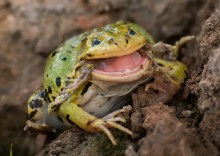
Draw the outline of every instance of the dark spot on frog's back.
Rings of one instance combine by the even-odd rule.
[[[70,50],[65,51],[68,53],[72,53],[72,51]]]
[[[55,50],[52,54],[51,56],[53,57],[60,51],[56,50]]]
[[[63,57],[62,60],[65,61],[68,59],[65,57]]]
[[[35,99],[31,101],[30,104],[29,104],[32,109],[37,108],[39,108],[43,106],[42,102],[43,104],[43,100],[37,99]]]
[[[67,121],[71,124],[74,125],[76,124],[70,120],[70,115],[68,114],[67,113],[66,117]]]
[[[56,97],[54,96],[52,96],[53,101],[55,101]]]
[[[70,48],[75,48],[75,46],[71,45],[70,44]]]
[[[55,81],[58,88],[59,87],[61,86],[61,78],[59,77],[57,77]]]
[[[48,93],[51,94],[52,92],[52,90],[50,86],[48,86]]]

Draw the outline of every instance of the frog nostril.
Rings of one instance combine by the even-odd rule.
[[[92,44],[92,46],[95,46],[100,44],[101,42],[101,41],[97,39],[93,39]]]
[[[111,39],[109,39],[108,43],[111,44],[115,41],[114,40],[112,37]]]

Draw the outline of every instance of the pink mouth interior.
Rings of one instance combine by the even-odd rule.
[[[141,55],[137,52],[136,51],[132,53],[131,54],[119,57],[116,57],[101,59],[97,62],[99,63],[96,63],[94,72],[98,72],[103,74],[107,74],[108,72],[108,76],[111,72],[111,74],[116,73],[130,73],[131,75],[131,71],[136,71],[138,67],[140,67],[149,60],[145,57]]]

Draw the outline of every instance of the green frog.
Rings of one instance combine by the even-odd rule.
[[[187,69],[185,65],[177,60],[178,52],[179,47],[192,39],[192,36],[184,37],[173,46],[163,43],[155,43],[151,35],[139,26],[133,23],[118,22],[114,24],[109,24],[103,27],[92,30],[73,37],[67,40],[49,55],[45,68],[43,88],[39,90],[30,97],[28,101],[28,113],[31,119],[26,122],[25,130],[33,130],[41,132],[48,131],[64,130],[74,125],[76,125],[85,130],[91,132],[104,132],[115,146],[117,143],[109,128],[116,128],[132,136],[132,132],[127,128],[117,122],[126,122],[124,118],[116,116],[121,113],[131,111],[131,106],[127,106],[129,93],[142,84],[146,84],[146,91],[153,90],[157,90],[161,102],[165,102],[172,98],[178,91],[186,76]]]

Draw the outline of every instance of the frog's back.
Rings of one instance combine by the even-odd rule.
[[[67,80],[67,78],[72,71],[73,71],[75,66],[77,62],[77,60],[81,46],[81,41],[83,37],[83,33],[81,35],[73,37],[69,39],[62,45],[61,45],[49,55],[45,68],[44,75],[44,88],[46,96],[48,102],[50,102],[54,101],[56,96],[58,96],[62,89],[66,86]]]

